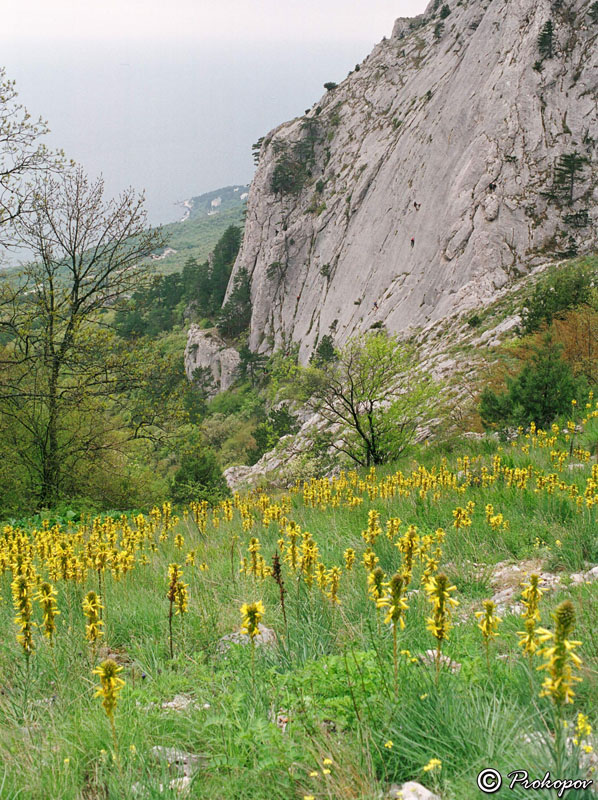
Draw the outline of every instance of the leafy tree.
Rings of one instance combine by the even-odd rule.
[[[258,424],[253,434],[256,443],[255,448],[250,455],[250,463],[255,463],[265,453],[275,447],[276,444],[283,436],[297,432],[299,425],[296,418],[291,413],[286,406],[281,406],[270,411],[265,421]]]
[[[563,268],[554,275],[549,276],[537,282],[532,293],[526,300],[520,312],[522,319],[521,329],[525,333],[532,333],[551,323],[554,317],[562,316],[564,312],[587,301],[593,276],[590,270],[574,264],[570,267]]]
[[[91,182],[78,167],[37,182],[29,211],[14,220],[18,241],[33,253],[35,260],[16,281],[5,281],[0,288],[0,331],[6,344],[0,350],[0,413],[12,426],[21,444],[17,454],[25,465],[40,502],[54,503],[73,464],[89,453],[111,447],[97,420],[112,396],[134,383],[134,362],[129,348],[120,348],[104,314],[145,280],[140,261],[165,244],[160,230],[146,231],[143,198],[129,189],[117,199],[105,202],[102,179]],[[144,423],[135,426],[139,435]],[[119,446],[113,436],[112,446]]]
[[[193,257],[186,261],[182,272],[169,275],[155,276],[150,285],[137,289],[126,307],[116,313],[115,326],[119,335],[125,338],[136,338],[143,335],[155,337],[161,333],[170,330],[178,323],[182,322],[185,308],[191,304],[199,315],[210,318],[219,311],[223,301],[232,269],[240,246],[241,232],[237,226],[229,226],[224,232],[215,247],[209,261],[199,265]]]
[[[171,496],[176,502],[185,503],[195,500],[202,500],[217,501],[231,495],[217,458],[213,451],[205,447],[198,447],[183,454],[180,466],[174,476],[171,487]]]
[[[554,31],[552,22],[549,18],[542,28],[538,36],[537,43],[540,54],[543,58],[547,58],[549,59],[553,57],[553,47]]]
[[[253,388],[258,385],[264,380],[266,373],[266,368],[267,356],[254,352],[244,343],[239,349],[240,362],[237,368],[237,376],[240,381],[244,381],[249,380]]]
[[[480,413],[484,427],[488,429],[503,429],[510,426],[527,425],[533,421],[539,426],[545,428],[559,415],[569,410],[572,399],[580,399],[586,384],[584,378],[575,378],[569,366],[562,357],[562,345],[556,343],[548,333],[544,338],[540,346],[534,348],[532,357],[523,367],[518,376],[512,379],[506,378],[507,390],[499,395],[486,386],[481,396]]]
[[[285,153],[278,158],[273,171],[271,181],[271,191],[276,194],[294,194],[300,192],[305,182],[307,175],[305,165],[297,158],[290,154]]]
[[[310,364],[317,366],[322,366],[336,359],[336,352],[334,346],[334,342],[332,338],[329,334],[325,334],[319,341],[317,346],[312,354],[310,358]]]
[[[217,319],[217,326],[220,333],[226,337],[235,337],[247,329],[251,319],[251,283],[247,270],[243,268],[238,271],[235,277],[232,290]]]
[[[334,82],[326,82],[325,84],[324,82],[324,87],[327,91],[331,91],[337,88],[338,84]]]
[[[451,13],[451,11],[450,7],[446,4],[444,4],[440,10],[439,16],[441,20],[443,20],[447,18]]]
[[[20,215],[31,210],[33,198],[33,188],[32,177],[51,168],[60,169],[60,159],[52,155],[39,140],[48,133],[48,127],[41,118],[34,122],[23,106],[18,103],[15,83],[7,78],[4,68],[0,68],[0,244],[4,246],[14,244],[11,223]]]
[[[429,377],[418,372],[413,348],[381,332],[372,332],[351,338],[339,352],[337,360],[322,367],[310,366],[303,371],[303,385],[305,393],[309,396],[308,405],[330,423],[340,425],[331,446],[363,466],[383,463],[391,457],[396,457],[412,440],[418,427],[426,418],[430,412],[434,389]]]

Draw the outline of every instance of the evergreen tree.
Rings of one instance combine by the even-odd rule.
[[[543,58],[547,58],[549,59],[553,57],[553,44],[554,30],[552,21],[549,19],[543,27],[538,37],[537,43],[540,54]]]
[[[553,190],[554,194],[559,195],[571,205],[573,202],[575,185],[580,173],[583,169],[588,160],[587,157],[581,155],[576,152],[561,155],[556,164],[554,171]]]
[[[322,366],[335,360],[336,358],[336,354],[332,337],[328,334],[325,334],[320,340],[310,358],[310,364],[317,366]]]
[[[228,300],[223,307],[218,317],[217,326],[221,335],[228,337],[235,337],[248,328],[251,318],[251,284],[248,272],[244,268],[239,271],[235,277],[232,290]]]
[[[488,387],[482,393],[480,405],[480,413],[484,427],[488,429],[499,429],[511,426],[527,425],[533,421],[539,426],[545,428],[558,416],[569,410],[572,399],[577,399],[582,393],[585,386],[585,381],[574,376],[569,366],[562,357],[562,346],[554,342],[548,333],[539,347],[535,348],[531,359],[526,363],[518,376],[513,379],[507,379],[507,391],[498,395]]]
[[[240,247],[241,237],[240,227],[229,226],[223,234],[214,249],[210,272],[211,293],[210,300],[210,307],[215,310],[222,305],[234,263]]]

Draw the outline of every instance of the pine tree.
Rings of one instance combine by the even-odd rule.
[[[552,21],[549,19],[542,28],[537,40],[539,51],[542,57],[549,59],[553,57],[553,42],[554,30]]]
[[[235,277],[231,294],[220,312],[217,323],[218,329],[222,336],[235,337],[248,328],[251,318],[251,283],[247,269],[241,269]]]
[[[565,413],[570,407],[571,400],[581,395],[585,384],[584,380],[574,376],[569,366],[562,357],[562,345],[555,343],[548,333],[539,347],[535,348],[531,360],[526,363],[520,373],[515,379],[507,380],[507,392],[498,395],[487,387],[481,396],[480,413],[483,423],[486,428],[526,425],[533,421],[540,427],[546,427],[560,414]]]
[[[586,156],[582,156],[576,152],[560,155],[555,167],[554,172],[554,189],[557,194],[562,196],[570,205],[573,203],[574,187],[579,174],[588,160]]]

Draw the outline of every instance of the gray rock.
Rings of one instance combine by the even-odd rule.
[[[215,330],[203,330],[196,325],[191,325],[188,332],[184,358],[185,371],[189,380],[193,380],[195,371],[199,369],[209,370],[212,376],[213,385],[206,388],[209,396],[230,388],[235,378],[235,372],[241,359],[237,350],[228,346]]]
[[[317,339],[330,332],[340,345],[357,330],[367,330],[378,322],[391,332],[405,331],[487,303],[518,274],[546,260],[564,245],[550,243],[555,235],[574,236],[580,253],[594,251],[598,245],[598,207],[592,194],[598,178],[598,161],[593,157],[592,142],[598,140],[598,118],[594,111],[598,68],[597,27],[586,24],[588,0],[569,0],[566,12],[555,21],[556,58],[544,60],[541,73],[530,67],[538,60],[537,36],[551,11],[547,0],[511,0],[507,2],[472,1],[453,5],[441,39],[434,38],[435,21],[430,13],[420,16],[416,29],[406,20],[397,20],[391,37],[382,41],[352,74],[335,89],[325,94],[307,115],[282,124],[265,137],[249,195],[244,239],[228,288],[229,296],[236,276],[243,267],[249,271],[253,306],[249,344],[253,350],[267,352],[292,340],[299,343],[301,362],[307,361]],[[562,209],[546,197],[559,156],[576,151],[589,158],[575,189],[572,211],[587,209],[590,221],[583,230],[564,226]],[[303,141],[310,152],[309,174],[296,191],[272,192],[272,177],[281,158],[294,159],[294,143]],[[269,266],[276,262],[284,266],[273,276]],[[487,340],[494,345],[501,337],[490,334]]]
[[[205,756],[186,752],[177,748],[160,746],[153,746],[151,752],[152,758],[156,761],[164,763],[180,772],[185,776],[190,776],[199,769],[207,766],[208,760]]]
[[[170,701],[166,701],[161,704],[161,708],[166,710],[183,711],[202,708],[206,709],[210,707],[208,703],[201,706],[190,696],[183,694],[178,694]]]
[[[441,800],[438,796],[419,783],[414,781],[410,781],[399,787],[396,783],[392,785],[385,797],[388,800]]]
[[[462,665],[458,662],[454,661],[449,657],[441,653],[440,658],[440,667],[448,670],[453,673],[459,673]],[[417,657],[423,665],[428,666],[435,667],[436,663],[436,650],[430,649],[419,655]]]
[[[240,644],[247,645],[250,640],[249,635],[239,632],[228,633],[219,640],[218,649],[220,653],[224,653],[229,649],[232,644]],[[259,625],[259,631],[254,640],[256,645],[263,646],[261,645],[274,646],[278,643],[275,631],[262,625]]]

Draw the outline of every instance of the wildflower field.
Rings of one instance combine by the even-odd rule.
[[[592,402],[549,430],[522,430],[512,443],[491,438],[415,449],[397,465],[300,483],[285,492],[254,491],[210,507],[204,501],[176,510],[168,503],[146,515],[116,515],[70,523],[47,520],[3,524],[0,542],[1,592],[0,617],[0,798],[168,798],[172,797],[324,800],[385,798],[390,785],[416,780],[441,797],[466,800],[483,796],[476,785],[477,773],[489,766],[504,774],[525,768],[533,778],[594,779],[593,733],[598,696],[597,565],[598,413]],[[496,797],[530,797],[524,787],[502,788]],[[566,793],[566,797],[591,797],[591,789]]]

